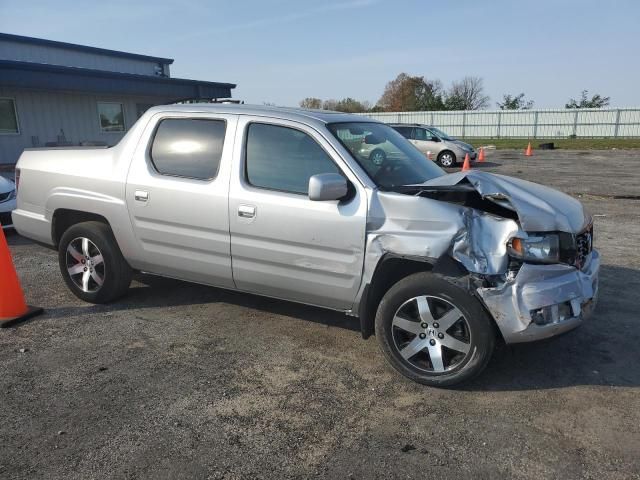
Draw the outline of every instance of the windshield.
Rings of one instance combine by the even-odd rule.
[[[397,186],[406,185],[420,184],[446,173],[437,166],[400,134],[392,128],[383,124],[366,122],[330,123],[328,128],[372,179],[379,188],[390,189]]]
[[[445,133],[439,129],[434,127],[430,127],[430,130],[443,140],[453,140],[455,139],[449,136]]]

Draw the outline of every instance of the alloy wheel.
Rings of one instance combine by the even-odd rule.
[[[434,296],[419,296],[410,299],[401,305],[395,314],[391,325],[393,343],[400,357],[411,366],[422,371],[438,374],[447,372],[464,363],[471,350],[471,333],[467,320],[461,311],[446,299]]]
[[[453,156],[449,153],[443,153],[440,158],[440,162],[443,167],[451,167],[453,164]]]
[[[383,152],[379,151],[374,151],[371,156],[371,160],[374,165],[379,166],[384,162],[385,158],[385,156]]]
[[[105,275],[105,264],[102,254],[96,245],[90,239],[83,237],[79,237],[74,239],[68,244],[66,252],[66,265],[69,276],[75,285],[84,292],[91,293],[97,292],[103,286]]]

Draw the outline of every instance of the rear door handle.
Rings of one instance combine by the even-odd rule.
[[[134,197],[136,201],[146,202],[149,198],[149,193],[146,191],[136,190],[134,194]]]
[[[256,214],[256,207],[251,205],[239,205],[238,208],[238,216],[244,218],[254,218]]]

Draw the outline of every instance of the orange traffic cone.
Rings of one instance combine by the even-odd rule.
[[[525,152],[525,156],[532,156],[532,150],[531,143],[529,142]]]
[[[471,170],[470,159],[468,154],[466,154],[464,160],[462,171],[466,171]]]
[[[485,160],[485,155],[483,147],[480,147],[479,152],[478,158],[478,162],[484,162]]]
[[[40,308],[27,306],[24,297],[11,257],[4,233],[0,225],[0,327],[6,327],[40,314],[43,310]]]

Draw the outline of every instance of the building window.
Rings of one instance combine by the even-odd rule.
[[[163,175],[191,178],[201,180],[209,180],[216,177],[221,159],[226,129],[226,123],[221,120],[199,119],[166,119],[161,121],[155,133],[150,153],[152,163],[157,171]]]
[[[125,130],[124,114],[123,105],[120,103],[114,103],[98,102],[98,111],[101,130],[104,132],[124,132]]]
[[[19,132],[18,122],[15,101],[11,98],[0,98],[0,134],[18,134]]]

